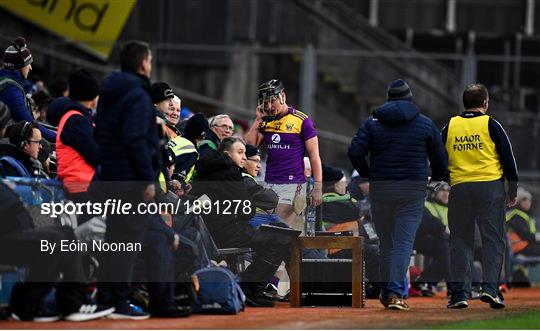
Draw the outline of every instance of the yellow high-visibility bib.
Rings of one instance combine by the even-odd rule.
[[[454,185],[467,182],[477,182],[492,181],[500,179],[503,173],[496,147],[489,134],[488,124],[490,116],[485,115],[470,118],[466,118],[459,116],[453,117],[450,121],[448,127],[448,133],[446,143],[446,148],[449,158],[450,184]]]

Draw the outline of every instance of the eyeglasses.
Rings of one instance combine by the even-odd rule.
[[[215,125],[215,127],[218,127],[224,130],[229,131],[233,131],[234,129],[234,127],[226,125],[227,124],[223,124],[221,125]]]
[[[254,162],[258,164],[262,163],[261,162],[261,160],[251,159],[247,158],[249,159],[246,160]]]
[[[27,142],[31,143],[35,143],[41,145],[41,140],[27,140]]]

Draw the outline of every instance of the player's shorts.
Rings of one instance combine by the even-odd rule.
[[[265,187],[273,190],[278,195],[279,199],[278,204],[284,204],[293,205],[296,196],[303,197],[305,198],[307,192],[306,187],[307,187],[306,183],[296,184],[270,184],[266,183]]]

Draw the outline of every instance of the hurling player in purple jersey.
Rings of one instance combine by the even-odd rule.
[[[253,124],[245,136],[247,143],[258,146],[265,142],[268,154],[265,179],[266,184],[278,194],[279,200],[276,212],[289,226],[293,225],[295,218],[295,212],[300,213],[303,208],[301,202],[306,195],[306,179],[304,175],[304,163],[303,159],[306,153],[309,158],[315,183],[310,198],[313,205],[318,206],[322,201],[322,170],[318,142],[317,133],[312,120],[305,114],[287,105],[285,92],[282,84],[279,80],[273,79],[260,85],[258,91],[259,102],[256,112],[256,118]]]

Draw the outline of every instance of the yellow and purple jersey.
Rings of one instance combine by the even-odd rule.
[[[306,151],[305,142],[311,138],[316,137],[317,133],[313,121],[305,114],[289,106],[287,114],[282,117],[270,122],[266,122],[261,131],[263,135],[267,148],[268,159],[267,160],[265,182],[273,184],[287,184],[292,183],[296,184],[305,182],[303,157]]]

